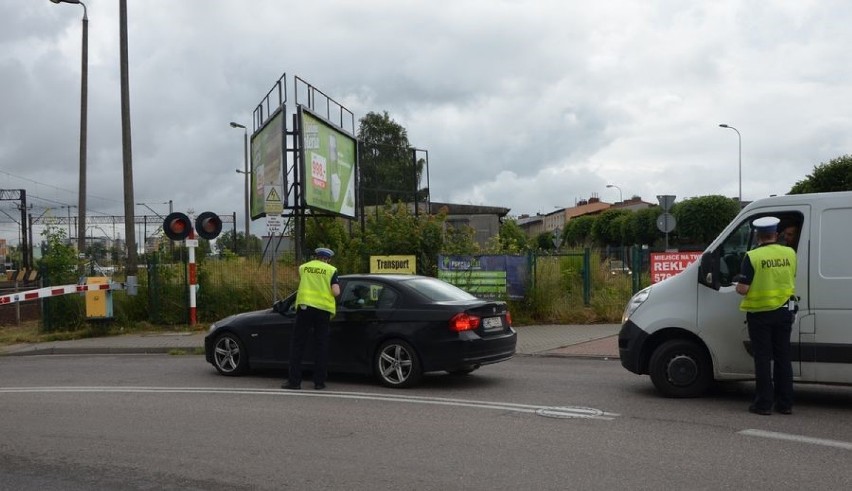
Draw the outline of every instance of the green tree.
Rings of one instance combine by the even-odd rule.
[[[515,254],[526,251],[529,248],[527,236],[514,218],[507,218],[501,225],[498,235],[490,240],[487,249],[488,253],[499,254]]]
[[[827,163],[822,163],[814,167],[813,173],[807,175],[805,179],[797,182],[791,189],[789,194],[798,194],[846,191],[852,190],[852,155],[846,155],[836,158]]]
[[[642,244],[653,245],[657,239],[661,236],[662,232],[660,232],[656,225],[657,219],[662,212],[661,207],[656,206],[639,210],[634,213],[633,218],[635,225],[635,243]]]
[[[435,276],[437,272],[436,258],[440,254],[472,254],[479,251],[474,240],[474,230],[469,227],[447,227],[446,222],[446,209],[442,209],[437,215],[421,214],[415,216],[406,204],[386,202],[367,218],[363,234],[356,230],[354,246],[359,248],[364,261],[371,255],[416,255],[418,273]]]
[[[77,279],[79,263],[76,249],[67,243],[64,229],[48,226],[42,233],[43,238],[42,247],[42,258],[37,262],[48,285],[54,286],[72,284],[77,283]],[[45,299],[42,329],[47,332],[78,327],[84,322],[84,304],[77,295],[63,295]]]
[[[42,248],[42,257],[37,263],[48,280],[50,285],[59,285],[77,283],[78,262],[76,249],[67,243],[65,230],[57,227],[49,226],[42,232],[43,239]]]
[[[543,251],[548,251],[555,250],[556,248],[553,242],[553,232],[544,231],[536,235],[533,241],[536,249]]]
[[[623,235],[620,224],[624,221],[618,218],[633,213],[628,210],[609,208],[596,217],[592,227],[591,234],[594,240],[601,246],[610,245],[622,245]]]
[[[573,247],[580,247],[591,244],[592,239],[591,232],[595,221],[595,217],[590,215],[583,215],[569,220],[563,232],[563,245]]]
[[[387,112],[380,114],[371,112],[359,120],[360,124],[357,136],[359,147],[360,189],[364,206],[376,206],[385,203],[389,198],[391,202],[413,202],[425,195],[426,191],[418,189],[425,163],[423,159],[415,159],[415,153],[409,142],[406,129],[390,118]]]
[[[635,217],[635,213],[632,211],[626,214],[622,214],[614,219],[611,223],[613,231],[617,233],[620,239],[619,244],[622,245],[630,245],[637,242],[637,234]]]
[[[691,198],[674,205],[672,212],[676,220],[678,237],[681,244],[691,243],[706,244],[713,240],[740,211],[740,206],[737,201],[720,195],[711,195]]]
[[[223,254],[226,250],[234,254],[241,256],[245,256],[249,254],[259,254],[262,250],[262,242],[260,238],[250,233],[248,243],[244,232],[234,232],[234,230],[229,230],[222,233],[216,240],[217,249]]]

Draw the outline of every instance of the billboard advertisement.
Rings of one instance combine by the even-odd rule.
[[[281,106],[278,111],[269,118],[260,129],[251,136],[251,171],[250,212],[252,220],[269,215],[281,215],[286,204],[285,189],[286,191],[283,150],[285,142],[284,123],[285,106]]]
[[[503,255],[461,256],[452,256],[438,255],[438,278],[454,285],[480,298],[515,299],[524,298],[529,274],[529,264],[527,256]]]
[[[304,107],[299,105],[298,113],[301,141],[301,185],[303,205],[315,209],[355,218],[355,172],[357,155],[355,138],[341,129],[333,126]]]
[[[650,266],[651,280],[652,284],[662,281],[667,278],[675,275],[686,269],[688,265],[700,259],[702,252],[667,252],[663,253],[650,253]]]

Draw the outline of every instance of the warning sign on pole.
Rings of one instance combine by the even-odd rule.
[[[265,210],[268,215],[280,215],[283,211],[282,187],[277,185],[266,185],[264,188],[264,194]]]

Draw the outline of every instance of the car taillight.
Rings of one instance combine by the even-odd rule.
[[[505,315],[507,324],[511,326],[512,324],[512,320],[510,312],[507,310]]]
[[[464,313],[459,313],[452,317],[450,321],[450,328],[455,331],[459,332],[467,330],[474,330],[478,328],[480,323],[480,318],[477,316],[471,315]]]

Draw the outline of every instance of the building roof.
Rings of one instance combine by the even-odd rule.
[[[613,206],[611,204],[599,201],[593,201],[595,202],[590,202],[570,208],[566,208],[565,213],[568,220],[575,218],[580,216],[599,213]]]

